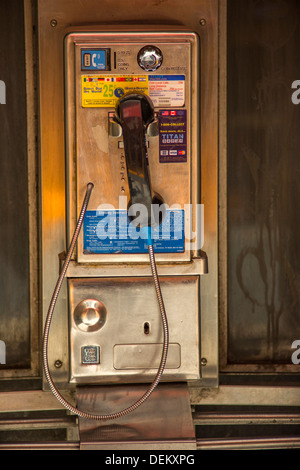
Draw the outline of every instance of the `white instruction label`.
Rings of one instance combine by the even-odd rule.
[[[185,105],[185,75],[149,75],[149,95],[155,107],[181,107]]]

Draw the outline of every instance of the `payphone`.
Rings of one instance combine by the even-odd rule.
[[[201,380],[200,351],[200,276],[206,271],[206,259],[201,250],[203,238],[203,213],[200,198],[199,113],[199,37],[191,31],[74,31],[65,36],[65,108],[67,235],[69,247],[50,307],[45,329],[43,354],[46,376],[53,392],[66,405],[52,382],[47,362],[48,333],[55,304],[62,281],[66,276],[68,286],[69,336],[69,380],[72,385],[150,383],[150,387],[136,406],[140,405],[150,394],[159,381],[175,382]]]

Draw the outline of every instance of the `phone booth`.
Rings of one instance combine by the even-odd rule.
[[[300,2],[296,0],[148,0],[84,0],[18,0],[0,3],[0,224],[0,320],[0,449],[56,449],[151,450],[151,464],[196,463],[196,450],[299,448],[299,365],[300,361],[299,280],[300,249],[298,231],[300,214],[295,203],[299,198],[299,67],[298,63]],[[138,463],[138,456],[122,460],[105,451],[105,464]],[[172,449],[188,452],[159,452]]]
[[[56,240],[63,249],[57,252],[44,250],[44,260],[60,256],[56,271],[45,269],[44,285],[49,293],[45,298],[43,356],[46,389],[50,388],[58,400],[71,412],[79,416],[81,445],[90,448],[112,445],[99,437],[107,427],[106,421],[117,420],[123,428],[113,438],[122,441],[122,433],[129,425],[137,435],[129,438],[130,442],[141,439],[161,447],[184,442],[187,447],[195,445],[188,386],[192,384],[214,387],[218,385],[218,361],[202,357],[206,348],[214,349],[216,344],[217,318],[202,307],[202,278],[207,276],[209,259],[203,247],[205,218],[201,194],[202,163],[201,146],[201,39],[196,31],[180,26],[137,26],[109,27],[85,25],[83,20],[82,25],[61,30],[59,84],[63,92],[63,146],[60,150],[60,165],[64,170],[65,178],[60,180],[60,191],[64,190],[65,214],[57,223],[63,240],[55,233]],[[151,422],[145,427],[140,424],[151,416],[156,426],[154,435]],[[63,390],[75,392],[75,400],[66,399]],[[57,354],[60,349],[65,359],[58,369]],[[49,202],[45,185],[41,196],[46,206]],[[51,291],[47,278],[54,280],[56,274],[57,280]],[[181,420],[181,426],[174,428],[174,417]],[[50,80],[41,64],[41,73],[45,80]],[[180,418],[175,414],[178,407],[184,410]],[[48,164],[42,151],[42,167]],[[42,92],[42,102],[48,105],[46,97]],[[63,334],[64,344],[56,342]],[[161,416],[165,416],[163,425],[159,426]],[[43,87],[46,93],[47,86],[42,77]],[[49,236],[45,227],[44,240]],[[48,119],[46,111],[41,118]]]

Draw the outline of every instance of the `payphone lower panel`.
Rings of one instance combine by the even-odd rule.
[[[70,326],[71,333],[70,342],[70,375],[72,383],[115,383],[152,381],[160,362],[163,343],[163,329],[152,277],[138,277],[73,278],[69,278]],[[168,357],[162,380],[194,380],[199,378],[199,276],[166,276],[161,279],[161,288],[168,317],[169,337]]]

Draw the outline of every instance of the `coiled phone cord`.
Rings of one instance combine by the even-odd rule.
[[[165,367],[168,351],[169,337],[168,324],[163,300],[156,268],[155,258],[152,243],[148,237],[148,249],[152,274],[160,310],[161,317],[163,328],[163,346],[160,364],[155,377],[152,383],[146,391],[137,401],[127,408],[115,413],[100,415],[80,410],[65,400],[55,386],[50,373],[48,362],[48,340],[52,318],[59,293],[64,279],[81,229],[93,187],[93,183],[88,183],[86,192],[78,220],[70,245],[68,252],[52,296],[48,311],[44,329],[43,344],[43,366],[45,375],[51,391],[60,403],[66,408],[78,416],[85,419],[100,420],[112,420],[129,414],[145,402],[149,397],[159,382]]]

